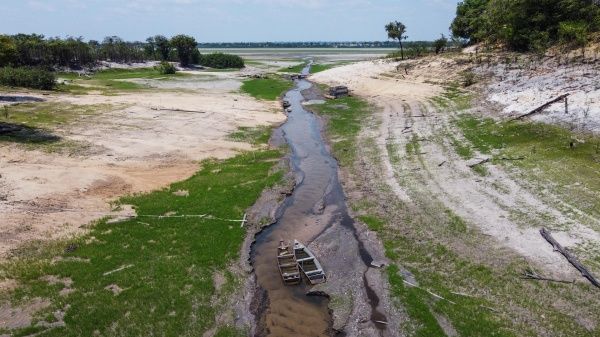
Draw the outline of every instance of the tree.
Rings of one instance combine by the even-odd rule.
[[[402,40],[405,40],[409,37],[405,35],[406,31],[406,26],[402,23],[398,21],[393,21],[386,25],[385,28],[388,34],[388,38],[394,40],[398,40],[399,42],[401,53],[401,58],[403,61],[404,56]]]
[[[181,65],[185,67],[190,65],[194,49],[197,49],[197,45],[198,45],[196,41],[193,37],[181,34],[181,35],[174,36],[171,40],[171,45],[177,50],[177,54]]]
[[[484,14],[488,6],[489,0],[466,0],[458,3],[456,12],[456,16],[452,23],[450,28],[453,36],[459,38],[468,39],[470,43],[476,43],[485,38],[485,34],[488,27],[486,20],[486,16]]]
[[[2,67],[13,63],[17,56],[17,49],[13,40],[8,36],[4,35],[0,35],[0,67]]]
[[[150,37],[146,39],[146,43],[144,47],[144,52],[147,57],[153,59],[156,57],[156,46],[155,39],[154,37]]]
[[[165,61],[170,59],[169,58],[170,54],[171,54],[172,46],[169,40],[164,36],[160,35],[156,35],[153,39],[156,49],[160,56],[161,60]]]
[[[457,5],[457,15],[452,24],[451,29],[454,36],[467,39],[472,43],[483,42],[500,45],[516,51],[542,51],[553,44],[560,42],[582,46],[587,42],[590,33],[600,31],[600,5],[598,0],[464,0]]]
[[[447,47],[448,41],[444,34],[441,34],[441,38],[438,39],[434,41],[434,43],[435,53],[438,54],[444,50]]]

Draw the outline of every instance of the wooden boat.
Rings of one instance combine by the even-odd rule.
[[[295,285],[301,283],[301,277],[299,268],[293,251],[290,246],[284,243],[284,241],[280,241],[278,248],[277,257],[278,267],[284,284],[289,285]]]
[[[312,252],[305,246],[301,243],[295,239],[294,244],[294,252],[296,260],[301,270],[311,284],[317,284],[326,282],[326,276],[321,265]]]

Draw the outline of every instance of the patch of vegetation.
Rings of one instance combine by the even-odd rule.
[[[259,144],[267,144],[271,136],[272,127],[268,126],[259,126],[257,127],[239,127],[237,131],[230,134],[229,138],[235,141],[244,142],[256,145]]]
[[[419,155],[420,151],[420,145],[419,140],[417,135],[413,134],[413,135],[410,141],[406,143],[406,151],[407,155]]]
[[[487,154],[495,154],[493,163],[511,164],[526,170],[528,179],[534,179],[557,195],[563,196],[570,204],[575,205],[581,210],[595,217],[600,216],[600,202],[596,195],[596,191],[600,190],[600,138],[595,136],[576,134],[559,126],[533,122],[500,122],[487,118],[479,118],[465,113],[457,120],[457,124],[463,132],[465,137],[479,152]]]
[[[328,70],[336,66],[335,64],[313,64],[310,71],[312,74],[317,73]]]
[[[306,62],[295,65],[279,69],[278,72],[293,73],[301,73],[308,63]]]
[[[99,91],[105,94],[113,94],[118,91],[128,91],[146,89],[147,87],[143,85],[129,81],[133,79],[156,79],[156,80],[187,76],[189,75],[181,73],[163,74],[162,63],[160,67],[154,68],[120,69],[109,69],[100,71],[95,73],[90,76],[81,77],[75,73],[59,73],[59,78],[68,80],[72,83],[67,84],[63,84],[58,87],[58,90],[68,92],[74,94],[85,94],[94,91]]]
[[[342,166],[348,166],[352,165],[356,158],[357,149],[356,148],[356,139],[360,131],[364,119],[371,111],[371,107],[367,102],[356,97],[346,97],[338,99],[332,100],[327,100],[324,104],[311,106],[311,109],[328,118],[327,129],[327,133],[331,141],[333,154]]]
[[[156,68],[161,75],[171,75],[176,73],[177,71],[175,67],[175,66],[168,62],[164,61],[162,61]]]
[[[212,68],[219,69],[237,69],[244,68],[244,60],[239,56],[230,54],[218,53],[212,53],[210,54],[205,54],[200,56],[199,63],[200,65]]]
[[[11,67],[2,67],[0,70],[0,85],[12,87],[20,87],[44,90],[52,90],[56,84],[56,78],[53,73],[40,68],[20,67],[15,68]]]
[[[451,143],[455,150],[458,155],[462,158],[466,160],[471,159],[473,156],[473,151],[470,146],[470,145],[465,143],[465,142],[457,140],[456,138],[452,138],[452,139]]]
[[[361,216],[358,216],[358,219],[362,222],[366,224],[370,230],[377,232],[383,229],[384,221],[379,218],[380,217],[369,215],[365,215]]]
[[[81,105],[70,104],[62,102],[37,102],[35,103],[23,103],[4,107],[1,115],[0,120],[9,123],[25,125],[29,127],[44,128],[68,124],[80,118],[84,118],[95,115],[102,111],[106,111],[110,109],[111,105],[107,104]]]
[[[266,100],[276,100],[280,97],[287,91],[293,88],[293,82],[282,78],[278,76],[271,76],[268,78],[261,78],[246,80],[242,85],[241,90],[246,93],[247,93],[256,98]]]
[[[555,285],[532,284],[515,280],[516,274],[528,266],[524,261],[515,260],[509,264],[491,266],[473,261],[464,251],[456,250],[454,244],[476,250],[477,240],[471,238],[464,220],[447,210],[441,212],[431,207],[430,195],[418,200],[420,208],[417,212],[404,208],[387,218],[380,234],[384,241],[387,256],[395,262],[387,270],[392,295],[397,298],[410,318],[402,327],[411,336],[445,336],[437,317],[445,316],[460,336],[536,336],[535,330],[518,322],[522,313],[514,314],[515,305],[526,310],[534,316],[542,314],[545,322],[550,322],[556,331],[567,331],[574,336],[592,336],[593,332],[589,332],[544,301],[532,301],[533,292],[555,293]],[[398,265],[404,265],[418,283],[418,288],[407,284],[404,280],[415,283],[399,271]],[[389,225],[390,221],[402,224],[402,230]],[[569,289],[573,292],[585,291],[585,286],[579,285],[577,289]],[[557,286],[561,289],[569,288],[564,286]]]
[[[488,175],[489,173],[489,172],[486,167],[482,164],[472,167],[472,169],[473,171],[479,175],[483,177]]]
[[[283,173],[273,172],[274,160],[281,157],[280,151],[269,150],[245,153],[224,161],[208,160],[203,162],[201,170],[192,177],[162,190],[122,198],[120,203],[133,205],[139,215],[135,218],[117,223],[108,223],[103,220],[92,226],[89,233],[79,238],[21,249],[14,257],[0,266],[1,276],[18,281],[20,286],[10,294],[13,304],[22,303],[32,298],[41,297],[51,301],[51,310],[65,310],[65,327],[45,328],[41,336],[82,336],[105,335],[137,336],[159,334],[166,336],[200,335],[214,325],[215,315],[222,309],[215,303],[221,303],[220,294],[213,281],[214,272],[226,270],[231,263],[237,259],[245,233],[239,222],[228,221],[241,219],[245,210],[255,202],[262,190],[281,181]],[[71,292],[66,295],[58,294],[65,284],[50,284],[42,279],[48,275],[54,275],[61,279],[67,278],[72,281]],[[238,336],[234,329],[220,328],[218,336]],[[165,214],[182,215],[208,215],[191,217],[160,217]],[[190,196],[176,196],[173,191],[187,190]],[[33,327],[43,317],[33,321]]]

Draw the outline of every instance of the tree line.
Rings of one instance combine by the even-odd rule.
[[[182,66],[186,67],[192,64],[211,66],[210,64],[202,64],[203,58],[198,49],[198,43],[193,37],[181,34],[170,38],[160,35],[150,37],[144,42],[128,42],[117,36],[109,36],[100,41],[93,40],[85,41],[82,37],[54,38],[46,38],[42,35],[34,34],[18,34],[16,35],[0,35],[0,67],[41,67],[45,68],[66,67],[74,69],[93,66],[101,61],[107,61],[121,63],[129,63],[151,61],[162,61],[179,62]],[[213,56],[206,59],[214,64],[234,65],[238,67],[243,67],[243,60],[235,58],[235,62],[231,62],[232,56],[220,57]],[[226,57],[228,61],[220,60]]]
[[[464,0],[458,4],[455,18],[450,27],[454,36],[465,39],[470,43],[477,43],[482,42],[504,46],[511,50],[520,51],[542,51],[558,42],[579,47],[584,47],[594,33],[600,31],[600,6],[598,0]]]

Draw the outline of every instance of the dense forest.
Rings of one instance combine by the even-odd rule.
[[[509,49],[519,51],[542,51],[555,44],[562,43],[576,47],[585,46],[600,29],[600,2],[596,0],[466,0],[459,3],[457,9],[457,15],[452,24],[451,29],[454,36],[466,39],[471,43],[483,42],[505,46]]]

